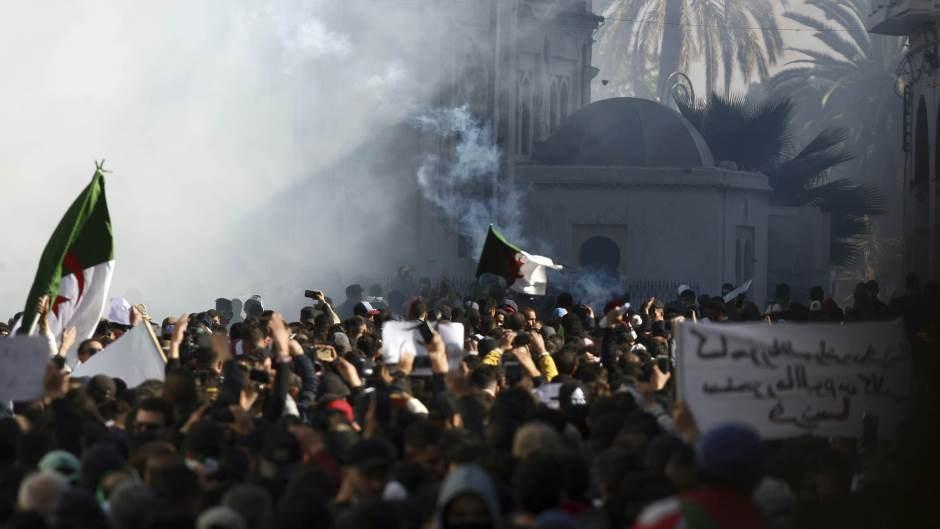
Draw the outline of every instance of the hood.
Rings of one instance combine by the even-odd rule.
[[[484,500],[494,524],[498,524],[500,519],[500,512],[497,493],[493,482],[489,475],[480,466],[469,464],[456,467],[446,478],[442,484],[435,509],[434,529],[442,529],[443,525],[441,517],[446,506],[454,499],[466,493],[475,494]]]

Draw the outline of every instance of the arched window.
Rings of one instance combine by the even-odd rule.
[[[560,93],[560,119],[564,120],[568,116],[569,100],[569,93],[567,80],[562,80],[561,84]]]
[[[519,96],[518,103],[520,110],[519,128],[520,134],[520,139],[519,152],[523,155],[529,155],[532,137],[531,95],[529,76],[525,76],[522,80]]]
[[[532,109],[532,118],[533,122],[532,127],[532,132],[533,140],[540,140],[545,133],[544,128],[544,116],[545,111],[543,101],[543,93],[541,83],[535,83],[533,88]]]
[[[938,113],[935,131],[934,182],[935,180],[934,213],[933,238],[932,246],[933,254],[933,262],[931,269],[934,273],[931,279],[940,279],[940,247],[940,109],[938,109]],[[929,193],[929,183],[926,187],[928,188],[927,193]]]
[[[552,132],[558,127],[558,106],[559,102],[557,82],[553,81],[550,88],[549,115],[549,122],[550,132]]]
[[[581,245],[580,252],[580,264],[582,268],[601,272],[605,272],[615,274],[619,272],[621,257],[621,252],[618,246],[613,240],[608,237],[602,236],[596,236],[588,239]]]
[[[742,284],[746,279],[744,278],[752,279],[754,276],[754,261],[755,263],[753,245],[752,240],[746,240],[744,245],[743,258],[743,269],[744,273],[741,279]]]
[[[912,237],[907,246],[910,268],[923,278],[928,277],[930,256],[929,247],[930,239],[929,206],[930,150],[928,117],[926,101],[921,96],[917,115],[915,135],[914,170],[911,189],[913,206],[912,224],[913,230]]]

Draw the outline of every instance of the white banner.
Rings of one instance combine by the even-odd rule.
[[[43,394],[43,378],[50,354],[48,341],[45,336],[38,335],[28,336],[12,336],[0,338],[0,401],[27,401],[40,398]]]
[[[72,373],[72,377],[91,377],[99,374],[121,379],[132,389],[147,380],[165,380],[165,361],[152,330],[147,322],[141,322],[113,343],[93,356],[86,362],[75,368]]]
[[[411,352],[417,357],[426,356],[427,352],[417,328],[419,321],[408,321],[402,322],[390,321],[383,324],[382,331],[382,357],[384,362],[388,364],[397,364],[402,353]],[[463,357],[465,332],[463,324],[451,322],[432,324],[435,331],[439,333],[445,344],[450,368],[455,368]]]
[[[744,422],[753,426],[767,439],[809,435],[862,437],[864,416],[871,414],[878,416],[880,437],[893,438],[897,423],[910,401],[911,359],[902,323],[895,321],[848,324],[730,324],[684,323],[679,327],[677,369],[680,398],[688,402],[701,432],[728,421]]]

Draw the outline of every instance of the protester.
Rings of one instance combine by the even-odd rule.
[[[780,285],[765,315],[743,293],[734,299],[697,293],[683,284],[674,300],[633,300],[626,294],[604,301],[602,314],[568,292],[552,292],[547,301],[480,287],[461,294],[449,284],[412,279],[410,268],[402,267],[386,297],[382,287],[350,285],[336,311],[322,291],[308,291],[314,305],[304,307],[295,322],[263,305],[259,295],[242,302],[219,297],[211,308],[168,318],[155,331],[167,360],[162,375],[130,388],[124,380],[105,375],[78,377],[68,372],[132,337],[137,326],[124,326],[118,339],[108,321],[77,347],[77,360],[66,359],[57,336],[41,399],[14,403],[0,423],[0,516],[8,527],[110,527],[116,529],[191,527],[246,529],[361,527],[476,529],[491,527],[689,528],[836,527],[839,521],[868,520],[868,527],[914,527],[919,486],[933,477],[915,456],[937,438],[915,423],[895,443],[866,444],[851,440],[813,438],[766,442],[749,428],[732,422],[700,433],[688,407],[676,401],[675,362],[677,324],[704,320],[723,325],[744,320],[792,326],[801,321],[842,321],[842,309],[815,287],[805,302],[794,301],[790,287]],[[926,354],[938,342],[938,288],[911,280],[903,297],[882,303],[877,283],[861,283],[844,319],[861,320],[904,316],[922,377],[935,375],[936,359]],[[383,323],[391,321],[427,322],[434,331],[426,345],[427,356],[383,354]],[[442,330],[456,323],[465,328],[463,346],[444,343]],[[141,314],[129,309],[137,325],[149,325]],[[735,289],[727,284],[719,286],[724,297]]]

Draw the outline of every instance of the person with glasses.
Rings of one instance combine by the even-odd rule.
[[[93,338],[82,341],[79,346],[77,353],[78,359],[81,363],[87,362],[90,358],[103,349],[103,343]]]

